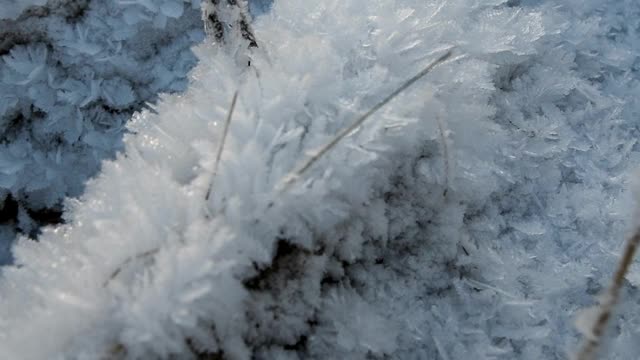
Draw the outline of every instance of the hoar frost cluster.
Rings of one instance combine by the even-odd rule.
[[[571,325],[577,309],[589,305],[615,263],[633,209],[626,188],[628,172],[638,166],[637,123],[639,5],[631,1],[480,1],[356,0],[313,3],[303,0],[276,0],[271,9],[251,24],[259,46],[250,48],[246,42],[220,44],[208,39],[196,49],[199,60],[184,94],[167,96],[153,109],[136,114],[128,124],[122,153],[106,164],[79,200],[66,201],[68,224],[45,229],[38,243],[22,237],[14,247],[15,265],[4,269],[0,285],[0,354],[23,359],[164,358],[217,357],[232,359],[367,358],[446,359],[564,359],[575,347],[578,335]],[[453,46],[456,55],[379,111],[284,191],[281,182],[307,157],[405,81]],[[638,355],[638,269],[630,275],[619,322],[612,333],[608,359],[631,359]],[[215,180],[212,173],[231,99],[240,92]],[[251,58],[251,67],[238,60],[238,54]]]
[[[87,179],[96,173],[102,160],[112,156],[122,145],[121,141],[126,121],[147,102],[155,100],[160,92],[183,91],[187,85],[186,74],[197,62],[189,47],[203,39],[198,0],[128,0],[106,1],[71,0],[29,1],[1,0],[0,8],[0,209],[4,209],[2,216],[3,226],[16,228],[25,233],[33,233],[40,223],[55,222],[63,197],[80,195]]]

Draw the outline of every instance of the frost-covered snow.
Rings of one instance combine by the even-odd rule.
[[[634,211],[626,180],[639,165],[637,102],[640,4],[633,1],[489,1],[347,0],[312,3],[305,0],[279,0],[252,24],[260,47],[247,49],[246,43],[219,45],[206,41],[196,49],[199,61],[184,95],[165,95],[157,106],[132,117],[120,156],[108,162],[78,200],[67,200],[67,224],[45,229],[38,243],[21,237],[14,249],[15,265],[5,268],[0,283],[0,353],[11,359],[93,359],[107,356],[137,359],[219,355],[228,359],[367,358],[442,359],[563,359],[574,350],[579,336],[572,326],[577,310],[590,305],[613,269]],[[455,55],[387,105],[288,188],[282,181],[321,145],[453,45]],[[607,359],[633,359],[639,352],[639,268],[633,268],[607,351]],[[240,94],[215,180],[211,174],[231,99],[237,90]],[[251,58],[251,68],[236,60],[245,51]],[[204,199],[212,182],[212,197]]]
[[[121,140],[127,119],[147,102],[156,100],[159,93],[183,91],[187,86],[186,74],[197,62],[189,48],[203,39],[198,0],[98,1],[79,0],[13,1],[2,0],[0,8],[0,208],[18,205],[23,216],[0,218],[7,225],[12,224],[24,233],[33,233],[39,222],[38,212],[56,210],[65,196],[80,195],[87,179],[96,173],[102,160],[113,156],[122,146]]]

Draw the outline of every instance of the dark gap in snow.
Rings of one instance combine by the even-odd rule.
[[[4,224],[13,223],[17,217],[18,213],[19,206],[17,201],[13,197],[13,196],[9,194],[0,205],[0,224]]]
[[[307,346],[308,342],[308,336],[306,335],[301,335],[298,339],[296,343],[292,344],[288,344],[283,346],[284,349],[290,351],[294,351],[300,353],[306,351]]]
[[[186,341],[189,349],[195,357],[196,360],[225,360],[226,358],[223,351],[212,352],[205,350],[199,349],[198,347],[192,339],[187,339]]]
[[[252,345],[254,352],[276,348],[302,355],[306,353],[309,337],[313,332],[318,323],[314,306],[304,305],[309,299],[300,285],[306,281],[311,288],[319,290],[319,284],[314,284],[312,280],[306,279],[310,274],[320,270],[316,261],[326,257],[293,244],[288,240],[283,238],[278,240],[271,265],[263,269],[257,274],[243,282],[246,288],[251,292],[252,304],[249,309],[248,317],[250,326],[247,343]],[[295,324],[284,325],[293,317],[298,317]],[[287,326],[288,331],[278,333],[281,326]]]
[[[58,207],[44,208],[39,210],[27,209],[27,212],[31,218],[40,226],[53,225],[58,225],[64,223],[63,214],[63,210],[62,206],[56,206]]]
[[[89,6],[89,0],[77,0],[70,3],[67,3],[66,7],[67,11],[65,18],[68,22],[78,21],[84,17],[87,10]]]
[[[243,283],[247,289],[254,291],[265,291],[270,290],[270,282],[274,276],[278,276],[282,271],[287,269],[295,271],[295,267],[290,267],[289,264],[295,259],[301,256],[311,254],[308,250],[303,249],[296,245],[285,239],[279,239],[277,242],[275,253],[270,266],[262,269],[255,275],[243,281]]]

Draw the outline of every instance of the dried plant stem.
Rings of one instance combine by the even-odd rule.
[[[233,96],[231,104],[224,125],[221,140],[218,147],[214,164],[211,180],[205,196],[205,200],[209,200],[215,179],[216,178],[219,165],[225,145],[231,121],[236,104],[238,95],[238,91],[236,91]]]
[[[450,58],[453,53],[453,49],[449,49],[446,53],[431,63],[424,69],[404,83],[384,99],[375,105],[368,111],[355,120],[351,125],[341,131],[329,142],[323,146],[301,166],[295,171],[287,176],[284,184],[283,191],[300,177],[328,152],[343,139],[362,124],[371,116],[412,85],[430,72],[435,67]]]
[[[449,152],[449,148],[447,142],[447,135],[444,124],[442,120],[439,116],[436,116],[436,120],[438,127],[442,145],[444,168],[444,174],[445,188],[442,196],[446,198],[449,190],[450,168]]]
[[[236,91],[233,96],[231,104],[224,124],[222,136],[217,152],[214,164],[213,173],[211,181],[205,197],[208,201],[213,186],[213,182],[216,176],[218,168],[224,148],[230,124],[237,100],[238,95],[238,91]],[[103,287],[106,287],[112,280],[116,278],[127,265],[135,261],[153,256],[159,252],[159,248],[154,248],[145,252],[129,257],[110,274],[109,278],[104,282]]]
[[[611,283],[605,295],[598,308],[596,320],[587,339],[585,340],[575,358],[577,360],[592,360],[596,359],[599,348],[602,342],[603,336],[612,315],[614,309],[619,299],[625,276],[629,269],[640,241],[640,229],[637,229],[633,236],[628,240]]]
[[[128,258],[119,266],[112,272],[108,279],[104,282],[103,287],[105,287],[120,274],[121,271],[129,264],[134,261],[146,258],[154,255],[159,252],[159,248],[154,248],[149,250]]]

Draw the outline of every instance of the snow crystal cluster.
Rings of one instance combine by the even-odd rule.
[[[14,247],[15,265],[4,268],[0,284],[0,353],[9,358],[33,359],[162,358],[289,359],[313,358],[376,359],[495,359],[565,359],[579,340],[572,321],[578,309],[590,305],[611,272],[624,239],[633,208],[627,188],[629,173],[639,165],[638,125],[640,4],[633,1],[487,1],[348,0],[311,3],[306,0],[278,0],[251,25],[259,45],[203,43],[196,48],[199,60],[184,94],[163,96],[157,107],[137,113],[127,125],[123,152],[107,163],[78,200],[66,200],[66,224],[45,229],[38,243],[22,237]],[[630,273],[617,326],[612,329],[607,359],[633,359],[639,352],[640,267]],[[346,126],[451,48],[454,55],[376,113],[303,174],[288,183],[289,175]],[[240,93],[226,136],[223,130],[235,92]],[[237,63],[238,52],[252,58],[250,67]],[[217,150],[225,138],[220,164]]]
[[[2,220],[7,227],[12,225],[25,233],[32,233],[40,223],[56,222],[63,197],[80,195],[86,180],[97,171],[102,160],[111,157],[120,148],[126,121],[148,101],[154,101],[161,92],[183,91],[187,86],[186,74],[197,62],[189,47],[203,39],[198,0],[173,0],[123,1],[55,0],[47,1],[1,0],[0,8],[0,209],[4,209]]]

